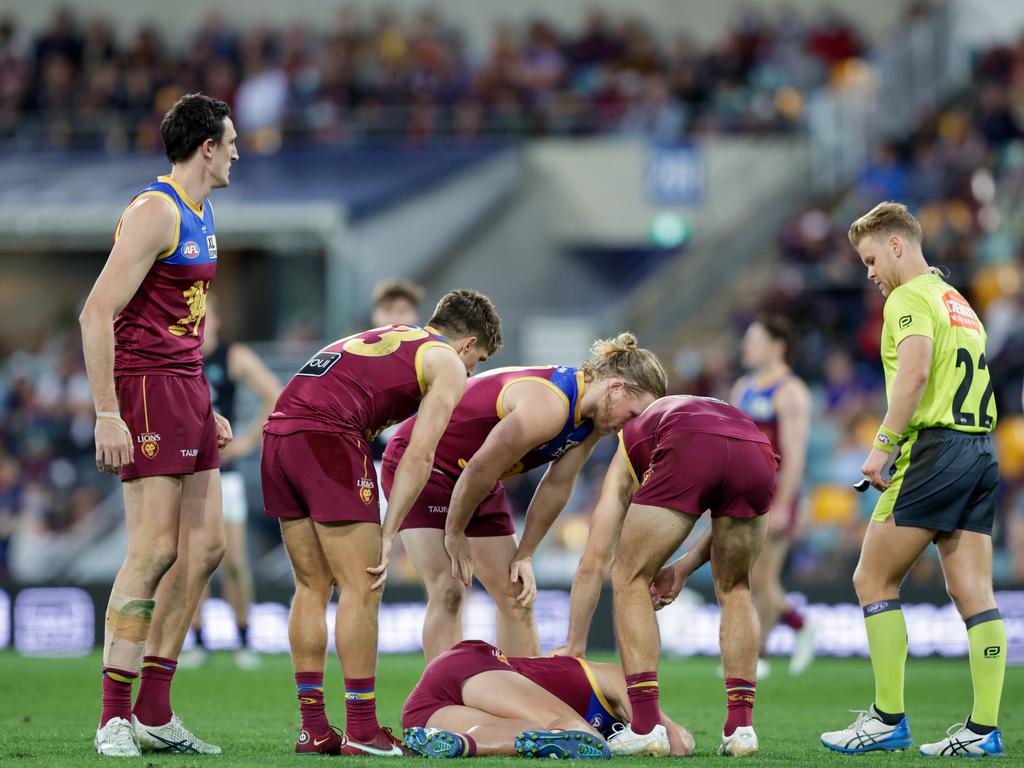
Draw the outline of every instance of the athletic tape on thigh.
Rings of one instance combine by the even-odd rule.
[[[156,601],[149,599],[130,598],[112,590],[105,617],[105,636],[103,658],[103,665],[137,673],[140,669],[145,646]]]

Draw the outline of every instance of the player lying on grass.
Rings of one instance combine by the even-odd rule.
[[[752,722],[760,628],[750,594],[750,570],[766,538],[767,513],[772,503],[778,459],[768,440],[745,414],[720,400],[685,396],[662,397],[620,432],[620,453],[609,467],[592,520],[588,543],[572,586],[569,635],[564,652],[582,657],[604,574],[613,558],[614,623],[633,712],[631,723],[608,739],[613,754],[667,755],[671,744],[660,718],[657,670],[661,643],[652,602],[652,585],[675,582],[677,567],[661,568],[669,556],[681,545],[705,510],[712,510],[711,534],[695,548],[712,562],[716,595],[722,610],[721,644],[728,712],[719,753],[739,756],[756,754],[758,746]]]
[[[573,657],[506,657],[495,647],[478,639],[460,642],[430,662],[404,706],[402,718],[406,748],[419,755],[434,757],[467,757],[475,755],[516,755],[552,758],[606,758],[611,756],[604,738],[623,728],[633,715],[621,666],[614,664],[589,662]],[[673,755],[690,755],[695,744],[689,732],[660,712],[660,723],[666,728]]]

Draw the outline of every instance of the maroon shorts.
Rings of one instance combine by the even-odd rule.
[[[402,728],[425,727],[433,714],[444,707],[463,704],[462,689],[466,680],[480,673],[491,670],[514,671],[507,660],[497,648],[481,640],[465,640],[457,644],[437,657],[428,664],[416,686],[407,699],[402,712]]]
[[[320,523],[363,522],[380,523],[377,483],[371,450],[368,443],[360,437],[343,433],[302,431],[286,435],[265,434],[261,462],[261,477],[266,515],[273,517],[291,519],[309,517]]]
[[[668,508],[688,515],[699,516],[710,509],[713,517],[751,518],[767,513],[770,509],[776,484],[778,458],[771,445],[712,434],[680,431],[670,434],[653,453],[651,464],[643,476],[640,487],[632,499],[632,503]]]
[[[400,530],[429,528],[443,530],[455,481],[447,475],[433,470],[421,494],[413,504]],[[466,532],[467,537],[490,537],[514,535],[515,529],[512,518],[511,507],[504,486],[499,482],[481,503],[467,525]],[[381,477],[385,495],[390,496],[400,454],[394,461],[386,457],[382,464]]]
[[[218,468],[220,464],[216,426],[213,414],[209,383],[204,375],[188,376],[148,374],[139,376],[127,375],[115,377],[115,389],[121,415],[131,431],[135,441],[134,461],[119,471],[122,481],[152,476],[185,475]]]

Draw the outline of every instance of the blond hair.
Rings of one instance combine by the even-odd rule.
[[[871,235],[896,233],[911,238],[920,246],[923,239],[922,229],[918,220],[913,216],[904,204],[893,202],[884,202],[877,205],[870,211],[859,218],[851,224],[848,234],[851,245],[856,249],[863,238]]]
[[[615,377],[623,379],[626,387],[632,390],[650,393],[659,398],[665,396],[667,389],[667,376],[657,356],[649,350],[639,347],[636,337],[632,333],[624,332],[612,339],[600,339],[594,342],[591,349],[591,357],[581,367],[587,380]]]

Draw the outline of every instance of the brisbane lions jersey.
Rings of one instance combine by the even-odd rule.
[[[392,325],[366,331],[337,341],[319,351],[296,373],[283,390],[264,428],[267,433],[281,436],[303,431],[338,432],[355,432],[370,442],[384,429],[408,417],[417,408],[426,389],[423,368],[423,357],[427,350],[436,347],[450,347],[444,338],[431,329],[405,325]]]
[[[132,298],[114,321],[115,349],[114,371],[116,376],[155,374],[197,376],[202,373],[202,356],[200,352],[206,313],[206,296],[216,272],[217,248],[212,207],[206,198],[198,206],[170,176],[161,176],[138,193],[130,205],[141,199],[155,197],[166,200],[176,212],[177,224],[174,240],[169,248],[159,255]],[[123,213],[114,237],[116,243],[123,223]]]

